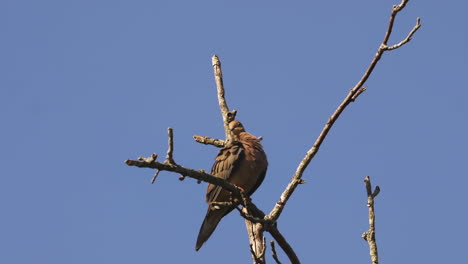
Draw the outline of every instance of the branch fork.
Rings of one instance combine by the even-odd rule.
[[[303,173],[317,153],[333,125],[348,105],[353,102],[367,89],[364,85],[385,51],[395,50],[408,43],[421,26],[419,16],[416,24],[404,40],[391,46],[387,44],[391,34],[396,15],[404,8],[409,0],[402,0],[400,4],[393,6],[385,36],[369,66],[361,78],[350,91],[327,121],[318,137],[298,166],[291,180],[281,195],[279,200],[267,215],[255,206],[241,189],[222,179],[209,174],[202,170],[196,170],[183,167],[175,162],[173,156],[173,132],[171,128],[168,129],[168,147],[166,159],[163,163],[156,161],[158,155],[154,154],[148,158],[140,158],[136,160],[127,160],[126,165],[157,169],[152,179],[153,184],[161,170],[175,172],[181,174],[180,180],[188,177],[220,186],[231,192],[233,196],[241,197],[243,208],[235,207],[246,221],[249,230],[254,230],[254,232],[249,231],[250,245],[251,252],[255,263],[265,263],[265,255],[266,241],[262,234],[264,230],[270,233],[284,251],[292,263],[301,263],[293,249],[278,230],[277,222],[287,202],[299,184],[306,183],[302,178]],[[199,143],[212,145],[218,147],[223,147],[233,139],[228,127],[229,122],[235,119],[237,112],[236,110],[229,111],[225,98],[225,93],[221,68],[221,63],[217,55],[213,55],[212,62],[217,89],[218,101],[222,116],[226,139],[222,140],[208,137],[195,135],[194,140]],[[362,235],[369,243],[373,263],[378,264],[377,249],[375,244],[375,262],[373,258],[371,241],[375,241],[375,229],[374,220],[370,221],[371,228]],[[373,213],[374,199],[380,191],[378,185],[372,193],[368,188],[368,196],[369,218]],[[276,256],[276,252],[272,243],[273,256],[276,262],[280,263]],[[366,176],[366,189],[370,184],[370,179]],[[229,206],[222,204],[216,204],[216,206]]]

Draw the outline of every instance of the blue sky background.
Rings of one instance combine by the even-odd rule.
[[[112,1],[51,1],[3,0],[0,4],[0,121],[0,196],[2,213],[0,219],[0,263],[251,263],[243,220],[235,212],[226,217],[210,239],[198,253],[194,251],[195,240],[206,209],[204,199],[205,185],[189,179],[180,182],[175,174],[161,173],[156,184],[151,185],[152,170],[125,166],[124,160],[158,153],[164,157],[167,142],[166,127],[175,128],[175,161],[188,167],[210,170],[217,148],[198,144],[191,139],[194,134],[223,138],[223,131],[211,65],[211,55],[218,54],[222,62],[229,107],[239,110],[238,117],[252,134],[264,137],[263,143],[270,162],[267,178],[252,199],[267,213],[278,199],[300,161],[318,135],[329,116],[362,75],[383,38],[392,6],[398,0],[334,1]],[[467,77],[468,61],[465,1],[411,1],[397,18],[390,44],[403,40],[420,15],[423,26],[410,43],[398,50],[385,54],[367,84],[369,88],[340,118],[303,176],[307,183],[298,188],[279,220],[279,228],[293,246],[303,263],[369,263],[368,245],[360,236],[368,227],[364,178],[367,174],[382,190],[376,201],[377,235],[380,256],[382,263],[459,263],[465,259],[467,240],[468,135]],[[287,264],[287,259],[281,251],[280,258]]]

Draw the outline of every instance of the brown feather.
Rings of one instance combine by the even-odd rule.
[[[219,151],[211,171],[212,175],[222,178],[243,189],[249,196],[252,195],[262,182],[266,173],[268,164],[266,154],[265,154],[258,138],[244,131],[242,124],[238,121],[234,121],[229,124],[235,140],[230,144]],[[216,202],[229,202],[231,199],[231,193],[216,185],[209,184],[207,190],[206,199],[209,204],[207,213],[200,229],[196,245],[196,250],[199,250],[203,244],[211,235],[222,218],[234,209],[236,204],[226,207],[216,209],[209,203]]]

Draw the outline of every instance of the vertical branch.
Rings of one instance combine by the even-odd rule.
[[[217,92],[219,105],[223,119],[223,123],[226,137],[225,145],[232,141],[232,136],[228,126],[231,121],[235,119],[237,111],[235,110],[229,111],[226,101],[225,96],[225,92],[223,82],[223,78],[221,68],[221,63],[217,55],[212,56],[212,62],[214,73],[215,80],[217,88]],[[245,221],[249,238],[251,249],[252,257],[255,264],[261,264],[265,263],[265,250],[266,246],[264,240],[263,231],[264,233],[263,225],[260,223],[255,223],[250,221],[246,219]],[[245,213],[248,214],[247,210],[244,206]]]
[[[265,238],[263,235],[264,230],[263,229],[263,225],[260,223],[255,223],[245,219],[246,226],[249,237],[250,243],[250,249],[253,261],[254,264],[265,264],[266,242]]]
[[[166,157],[167,163],[172,164],[170,165],[175,164],[175,162],[173,158],[173,130],[172,128],[168,128],[168,148]]]
[[[249,219],[245,218],[245,222],[248,235],[249,239],[250,249],[252,255],[253,263],[256,264],[262,264],[266,263],[265,259],[266,245],[265,239],[263,234],[264,232],[264,228],[263,223],[250,221]],[[249,210],[245,206],[240,212],[245,215],[250,215]],[[259,215],[254,215],[257,216]]]
[[[221,63],[217,55],[212,56],[212,65],[213,67],[215,80],[217,88],[217,92],[219,105],[223,119],[223,123],[226,137],[227,140],[231,141],[231,134],[228,126],[229,122],[235,119],[236,109],[230,112],[225,99],[225,92],[223,83],[223,79],[221,67]]]
[[[374,198],[379,194],[380,190],[379,186],[376,186],[374,192],[372,192],[372,188],[369,175],[368,177],[367,175],[364,181],[366,186],[367,195],[368,197],[367,202],[369,222],[369,230],[362,234],[362,238],[368,242],[370,252],[371,262],[373,264],[378,264],[378,254],[376,241],[375,234],[375,221],[374,202]]]

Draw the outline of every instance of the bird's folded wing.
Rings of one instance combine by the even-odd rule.
[[[220,150],[215,160],[215,162],[211,170],[212,175],[229,181],[229,177],[239,169],[239,165],[245,154],[241,143],[237,142],[234,142]],[[206,199],[208,203],[213,202],[221,202],[217,200],[219,195],[223,188],[210,183],[207,190]]]

